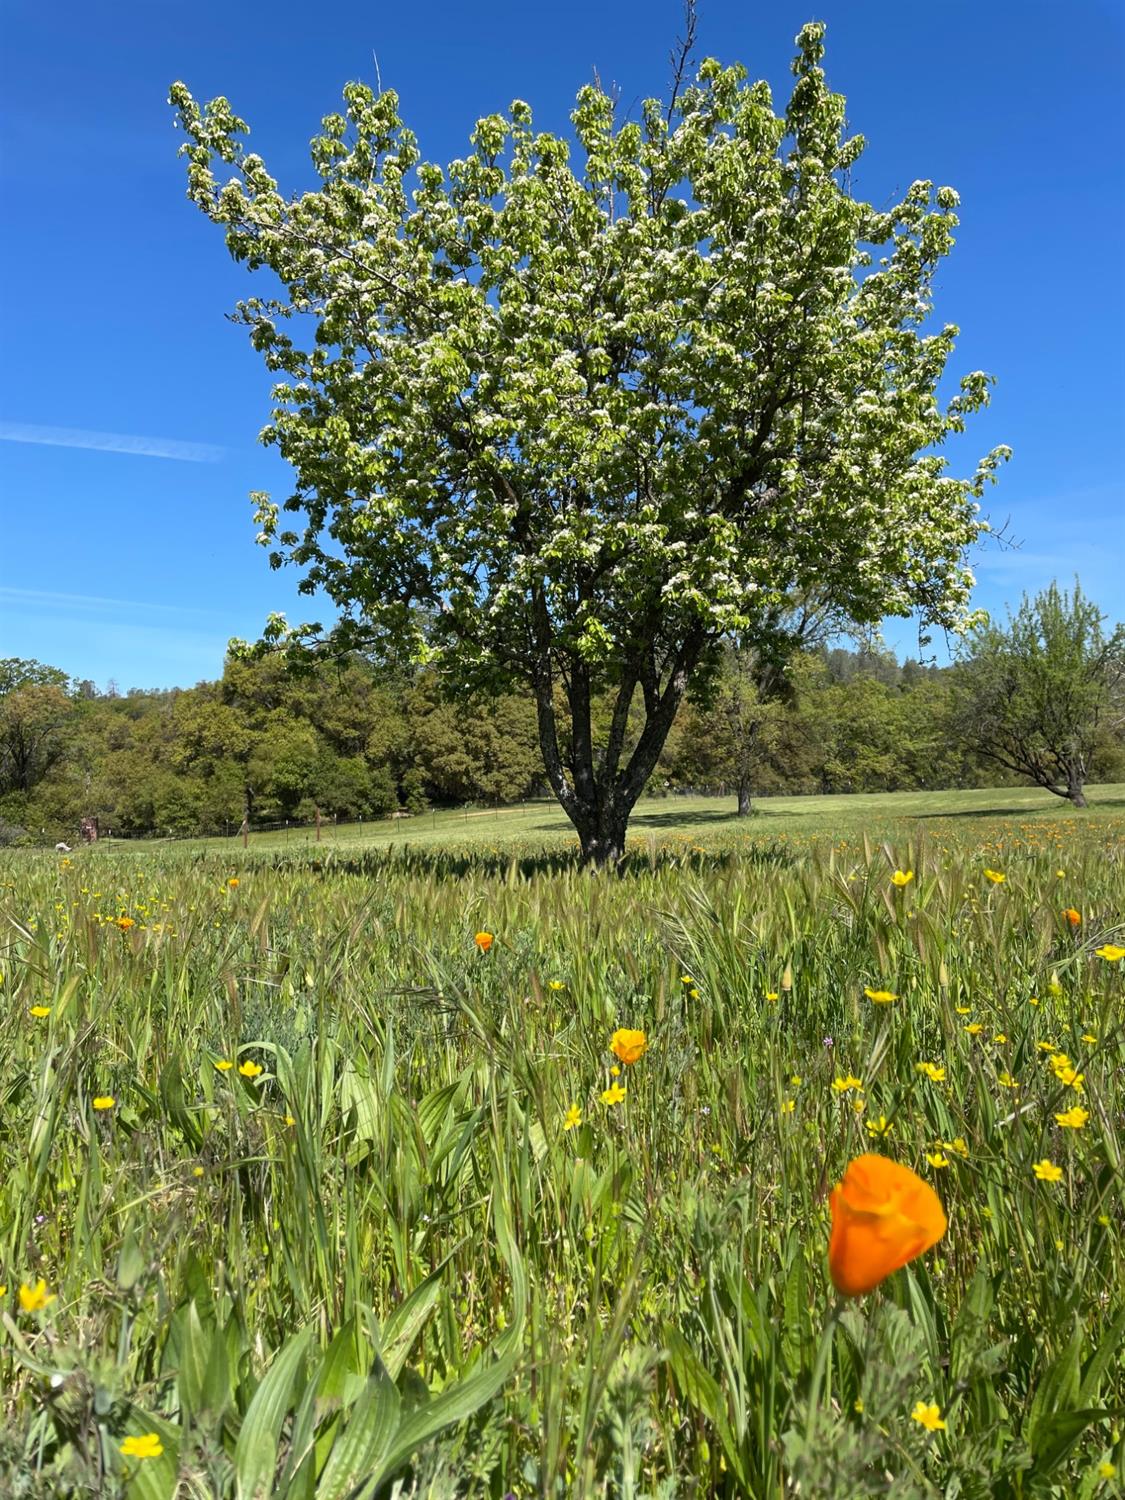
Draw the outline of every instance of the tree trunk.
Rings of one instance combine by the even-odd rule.
[[[628,814],[615,811],[604,811],[596,818],[578,827],[583,864],[598,869],[615,868],[620,866],[624,858],[626,830]]]
[[[1071,778],[1068,783],[1067,798],[1076,808],[1084,808],[1088,805],[1084,793],[1083,781],[1078,778]]]
[[[752,796],[749,782],[740,780],[737,787],[737,816],[742,817],[749,816],[752,812]]]

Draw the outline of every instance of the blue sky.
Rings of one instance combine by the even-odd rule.
[[[0,656],[32,656],[120,688],[183,685],[219,674],[229,635],[256,636],[269,610],[309,617],[291,574],[272,574],[254,539],[249,490],[287,494],[285,466],[255,440],[268,415],[269,375],[225,313],[255,282],[228,259],[220,235],[186,200],[166,87],[181,77],[198,99],[226,93],[283,189],[309,184],[307,142],[349,78],[374,79],[373,53],[428,156],[443,162],[463,152],[474,119],[523,96],[544,128],[564,129],[576,89],[593,74],[618,85],[623,104],[666,89],[669,47],[681,24],[677,0],[582,0],[562,6],[342,3],[325,10],[289,1],[183,5],[125,0],[108,7],[8,0],[0,75],[0,185],[10,212],[0,251],[4,303],[0,398]],[[848,97],[850,121],[870,142],[854,176],[855,190],[883,205],[919,176],[955,186],[962,195],[962,229],[939,284],[937,314],[963,327],[954,370],[988,369],[999,378],[993,402],[953,451],[959,473],[1001,440],[1015,452],[986,508],[1022,544],[1017,551],[986,547],[975,560],[979,603],[992,610],[1074,572],[1113,619],[1125,618],[1125,298],[1125,140],[1120,103],[1125,75],[1125,11],[1111,0],[995,0],[927,6],[911,0],[702,0],[699,54],[740,61],[787,98],[793,37],[805,19],[826,19],[829,81]],[[887,640],[905,654],[914,642],[909,623],[888,622]]]

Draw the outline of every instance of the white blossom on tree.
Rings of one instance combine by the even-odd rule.
[[[825,84],[821,24],[800,31],[791,102],[777,115],[767,85],[708,58],[689,82],[681,66],[670,103],[646,100],[637,119],[618,120],[614,101],[596,85],[581,89],[572,117],[576,142],[537,131],[524,101],[477,121],[468,155],[444,168],[423,160],[393,93],[351,83],[311,148],[321,187],[288,198],[240,138],[248,129],[222,97],[201,108],[179,82],[170,94],[187,137],[189,192],[241,262],[276,274],[282,293],[241,302],[238,315],[278,381],[264,437],[295,469],[295,492],[279,505],[257,496],[259,539],[340,609],[333,645],[426,660],[459,692],[525,683],[535,695],[543,760],[553,789],[594,863],[620,857],[628,816],[653,768],[689,682],[713,670],[725,635],[749,639],[792,598],[813,592],[858,626],[912,611],[953,630],[966,625],[971,584],[964,553],[983,528],[977,500],[1007,450],[992,451],[967,479],[949,474],[941,446],[988,397],[989,377],[974,371],[945,406],[935,395],[958,330],[929,327],[933,275],[952,244],[957,194],[919,180],[885,212],[851,195],[848,175],[864,144],[844,132],[845,101]],[[608,690],[615,704],[607,736],[595,746],[590,704]],[[273,618],[267,640],[311,641],[320,629]],[[634,702],[644,710],[639,732],[629,726]]]

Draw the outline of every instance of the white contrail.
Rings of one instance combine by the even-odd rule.
[[[224,449],[216,445],[150,437],[0,421],[0,440],[57,447],[86,449],[189,462],[218,462],[224,455]]]

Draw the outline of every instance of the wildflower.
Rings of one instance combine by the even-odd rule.
[[[802,1084],[802,1076],[795,1074],[790,1077],[791,1086],[798,1087]]]
[[[197,1178],[200,1178],[204,1176],[204,1168],[200,1165],[195,1165],[192,1170],[192,1175]]]
[[[893,1122],[887,1120],[885,1116],[881,1114],[877,1120],[869,1120],[865,1122],[865,1129],[872,1138],[883,1137],[890,1133],[893,1128]]]
[[[624,1101],[627,1090],[615,1081],[609,1088],[602,1092],[601,1097],[602,1102],[608,1106],[614,1106]]]
[[[1008,1088],[1017,1089],[1019,1085],[1018,1081],[1006,1069],[997,1075],[997,1081],[1003,1086]]]
[[[967,1158],[969,1154],[968,1144],[963,1137],[958,1136],[951,1141],[943,1141],[941,1144],[945,1149],[954,1151],[963,1158]]]
[[[681,975],[681,983],[686,986],[690,987],[694,985],[696,982],[692,976],[688,974]]]
[[[1109,962],[1117,962],[1125,957],[1125,947],[1116,944],[1108,943],[1094,950],[1098,956]]]
[[[964,1029],[969,1034],[973,1036],[980,1035],[984,1028],[981,1022],[967,1024]]]
[[[1055,1076],[1063,1084],[1074,1088],[1076,1092],[1083,1093],[1084,1075],[1071,1066],[1066,1067],[1055,1070]]]
[[[1004,873],[985,868],[983,872],[984,876],[993,884],[998,884],[1002,883],[1007,879]]]
[[[830,1035],[825,1035],[822,1039],[822,1045],[827,1049],[832,1049],[834,1046],[834,1038]]]
[[[250,1079],[258,1077],[263,1071],[263,1067],[252,1060],[247,1059],[239,1066],[238,1071],[240,1075]]]
[[[1060,1127],[1076,1129],[1082,1128],[1087,1122],[1089,1118],[1089,1112],[1077,1104],[1067,1111],[1055,1113],[1055,1118]]]
[[[1058,1049],[1054,1043],[1047,1041],[1037,1041],[1036,1046],[1039,1051],[1049,1054],[1055,1053]]]
[[[1037,1007],[1040,1003],[1038,997],[1033,996],[1029,998],[1028,1003],[1033,1006]]]
[[[862,1092],[864,1087],[861,1080],[850,1074],[845,1077],[837,1076],[832,1083],[832,1088],[834,1092],[841,1094],[857,1090]]]
[[[1063,869],[1056,869],[1056,878],[1065,878],[1067,872]]]
[[[644,1031],[620,1028],[614,1032],[610,1042],[610,1049],[621,1062],[627,1065],[631,1065],[640,1059],[647,1047],[647,1039]]]
[[[115,1105],[116,1101],[114,1096],[106,1095],[93,1097],[92,1106],[96,1111],[106,1111],[112,1109]]]
[[[615,1064],[610,1069],[610,1073],[611,1077],[616,1078],[620,1076],[621,1072],[621,1067]]]
[[[487,953],[493,944],[494,940],[493,934],[486,931],[480,931],[475,934],[474,939],[474,943],[482,954]]]
[[[1080,912],[1076,908],[1068,907],[1063,910],[1062,915],[1073,929],[1081,925],[1082,919]]]
[[[955,1010],[958,1015],[967,1015],[971,1013],[971,1006],[956,1006]]]
[[[1096,1045],[1098,1041],[1098,1037],[1091,1033],[1085,1033],[1081,1036],[1081,1040],[1088,1045]]]
[[[940,1082],[945,1081],[945,1067],[926,1061],[916,1063],[916,1071],[923,1074],[933,1082]]]
[[[123,932],[127,931],[137,924],[133,918],[126,916],[121,916],[115,920],[115,925]]]
[[[291,1114],[287,1113],[284,1118],[284,1122],[287,1127],[293,1127],[296,1123],[296,1118]]]
[[[941,1169],[949,1166],[949,1159],[940,1151],[936,1151],[931,1153],[926,1153],[926,1160],[934,1169]]]
[[[564,1118],[563,1127],[564,1131],[568,1131],[581,1125],[582,1121],[581,1111],[576,1103],[571,1103]]]
[[[213,1063],[216,1070],[223,1072],[230,1070],[234,1065],[232,1060],[225,1058],[220,1058]]]
[[[995,1034],[992,1041],[997,1044],[1004,1044],[1009,1040],[1005,1033],[1000,1032]]]
[[[564,981],[559,980],[552,980],[548,982],[548,988],[554,991],[562,991],[565,987]]]
[[[854,1407],[853,1408],[856,1413],[862,1415],[865,1409],[865,1404],[862,1398],[857,1398],[854,1403]]]
[[[33,1287],[21,1282],[18,1295],[21,1309],[27,1313],[42,1311],[52,1302],[56,1299],[55,1294],[48,1292],[44,1281],[41,1277]]]
[[[902,888],[912,881],[914,877],[912,870],[905,872],[897,868],[891,876],[891,883],[898,888]]]
[[[864,992],[865,996],[873,1002],[881,1004],[894,1002],[899,998],[897,994],[888,990],[875,990],[865,987]]]
[[[783,1101],[780,1108],[781,1114],[790,1114],[794,1112],[795,1108],[795,1100],[790,1098]]]
[[[830,1275],[837,1290],[845,1296],[859,1296],[871,1290],[885,1278],[936,1244],[945,1232],[948,1223],[935,1191],[911,1170],[881,1155],[869,1153],[850,1161],[842,1181],[831,1192],[832,1228],[828,1254]]]
[[[42,1005],[35,1005],[30,1007],[29,1014],[38,1019],[46,1018],[50,1013],[50,1007]]]
[[[1097,1472],[1100,1479],[1107,1481],[1113,1479],[1116,1473],[1115,1465],[1108,1461],[1102,1461],[1098,1466]]]
[[[929,1432],[946,1430],[947,1424],[941,1416],[938,1404],[934,1403],[928,1404],[918,1401],[911,1414],[912,1419],[917,1422]]]
[[[237,888],[239,886],[240,882],[238,877],[230,877],[227,881],[228,888],[233,889]]]
[[[1053,1183],[1059,1181],[1063,1175],[1063,1169],[1048,1159],[1045,1158],[1033,1164],[1033,1173],[1038,1180]]]
[[[138,1437],[128,1436],[122,1443],[119,1450],[123,1456],[139,1459],[159,1458],[164,1452],[160,1437],[155,1433],[147,1433]]]
[[[778,992],[770,992],[766,991],[764,996],[765,1000],[770,1003],[776,1002],[779,998]]]

